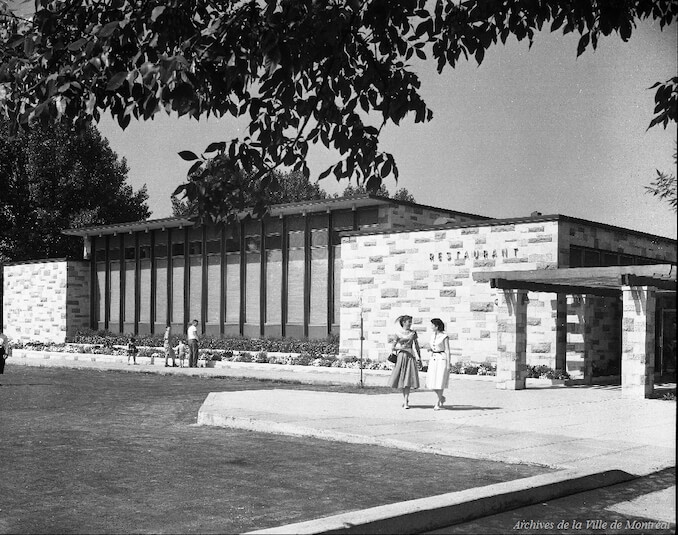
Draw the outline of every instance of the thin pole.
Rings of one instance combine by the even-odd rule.
[[[360,318],[360,385],[361,389],[364,385],[363,384],[363,342],[364,338],[363,321],[363,311],[361,305]]]

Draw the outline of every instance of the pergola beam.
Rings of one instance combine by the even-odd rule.
[[[599,296],[604,297],[621,297],[621,289],[585,286],[577,286],[562,284],[552,284],[537,282],[511,280],[500,278],[493,278],[489,280],[491,288],[500,289],[517,289],[538,292],[558,293],[572,295],[582,294]]]
[[[676,280],[669,280],[646,276],[641,276],[633,274],[623,274],[621,277],[621,284],[628,286],[643,286],[654,287],[658,289],[676,291],[677,287]]]
[[[517,271],[494,271],[486,274],[490,277],[515,281],[530,281],[551,284],[560,284],[589,287],[593,285],[586,281],[595,281],[595,286],[600,286],[612,288],[621,286],[621,277],[628,274],[637,277],[647,277],[653,280],[676,281],[676,267],[670,264],[657,264],[653,265],[612,266],[600,267],[566,268]]]

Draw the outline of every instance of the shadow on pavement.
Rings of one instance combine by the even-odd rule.
[[[451,411],[474,410],[497,410],[502,408],[500,407],[486,407],[470,405],[447,405],[438,410]],[[417,405],[409,404],[410,409],[418,409],[433,410],[434,404],[421,404]]]

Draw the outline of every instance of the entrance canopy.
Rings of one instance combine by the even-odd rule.
[[[568,268],[545,270],[505,271],[494,271],[489,274],[491,287],[499,289],[515,289],[539,292],[549,292],[573,294],[585,294],[614,297],[619,296],[623,286],[650,286],[660,290],[676,291],[676,266],[671,264],[658,264],[654,265],[644,265]]]
[[[503,290],[503,296],[497,296],[507,304],[497,308],[497,341],[498,347],[497,370],[497,388],[508,389],[525,389],[527,338],[527,310],[529,299],[525,299],[528,291],[617,297],[621,302],[621,373],[622,395],[632,397],[651,397],[654,382],[655,322],[657,303],[657,294],[661,292],[676,293],[676,266],[669,264],[618,266],[519,271],[496,271],[483,274],[489,279],[492,288]],[[591,352],[584,347],[584,381],[591,381]],[[562,341],[567,339],[567,322],[558,323],[557,334]],[[588,330],[584,330],[583,343],[587,344]]]

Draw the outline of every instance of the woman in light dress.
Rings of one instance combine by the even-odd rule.
[[[416,331],[411,329],[412,321],[412,317],[408,315],[403,315],[398,318],[396,323],[398,327],[397,331],[392,338],[392,353],[397,353],[397,360],[387,385],[393,388],[402,389],[403,397],[403,408],[409,409],[409,395],[411,388],[419,388],[419,380],[417,364],[415,357],[421,365],[421,358],[419,345]]]
[[[448,336],[445,332],[445,324],[438,318],[431,319],[432,332],[430,344],[431,356],[428,364],[428,368],[426,378],[426,387],[436,393],[438,399],[433,410],[439,410],[443,408],[446,399],[443,393],[444,389],[448,387],[450,367],[450,353],[449,340]]]

